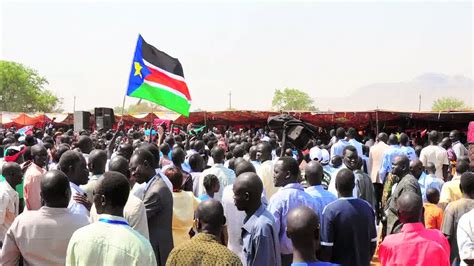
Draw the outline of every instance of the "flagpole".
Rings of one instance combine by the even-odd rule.
[[[126,95],[124,95],[122,107],[122,112],[121,117],[122,115],[122,121],[123,119],[124,112],[126,97]]]

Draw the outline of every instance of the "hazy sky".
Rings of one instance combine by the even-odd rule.
[[[125,92],[137,37],[140,32],[147,42],[175,57],[181,61],[193,101],[192,109],[222,110],[228,107],[228,91],[232,90],[232,107],[240,109],[264,110],[270,108],[273,91],[278,88],[293,87],[307,92],[313,98],[333,96],[344,96],[359,87],[373,83],[406,81],[427,72],[473,77],[473,2],[336,2],[193,2],[100,2],[84,1],[50,2],[37,0],[22,2],[3,1],[1,5],[1,58],[22,63],[36,69],[50,81],[49,88],[63,98],[65,111],[73,111],[73,96],[77,97],[76,110],[86,110],[98,106],[120,106]],[[136,98],[127,98],[127,104],[137,102]]]

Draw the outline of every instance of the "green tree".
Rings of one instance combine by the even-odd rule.
[[[167,110],[162,107],[156,104],[149,102],[140,100],[135,104],[131,104],[124,110],[124,114],[133,114],[154,112],[163,110]],[[122,107],[120,106],[116,106],[118,107],[114,107],[114,113],[120,115],[122,112]]]
[[[53,112],[60,111],[61,100],[49,90],[44,87],[49,84],[45,77],[40,76],[37,71],[18,63],[0,60],[0,110],[15,112]]]
[[[436,112],[445,111],[457,111],[469,109],[462,100],[459,99],[454,97],[443,97],[434,101],[432,107],[432,111],[438,111]]]
[[[314,106],[314,102],[312,98],[306,93],[302,91],[292,88],[286,88],[282,90],[277,89],[274,94],[272,104],[273,109],[280,111],[317,111],[318,109]]]

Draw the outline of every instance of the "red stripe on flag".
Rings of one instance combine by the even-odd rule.
[[[161,84],[176,90],[180,92],[185,95],[188,100],[191,100],[191,95],[190,97],[189,91],[185,82],[178,80],[174,79],[158,70],[148,67],[147,67],[150,72],[151,70],[151,74],[147,75],[144,80],[150,81]]]

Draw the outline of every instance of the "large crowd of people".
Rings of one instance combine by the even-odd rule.
[[[409,135],[402,132],[380,133],[374,138],[353,128],[329,130],[327,136],[310,139],[303,150],[282,142],[277,133],[265,127],[257,129],[194,129],[192,124],[184,130],[168,130],[163,126],[147,129],[134,126],[127,130],[121,121],[115,130],[75,131],[51,127],[35,129],[31,135],[21,135],[13,129],[0,129],[0,265],[300,265],[368,265],[379,262],[383,265],[474,265],[474,174],[461,133],[455,129],[445,136],[434,130],[422,135]]]

